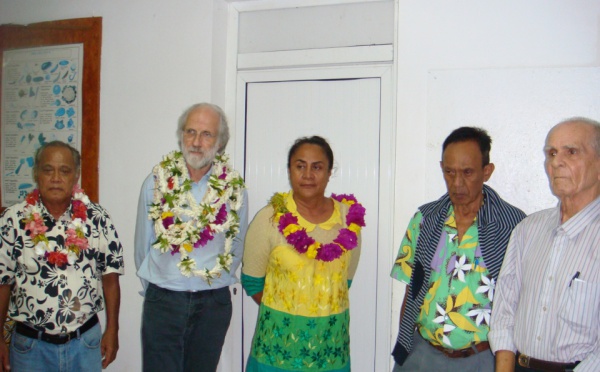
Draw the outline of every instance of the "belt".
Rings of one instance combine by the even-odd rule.
[[[173,293],[178,294],[188,294],[194,297],[201,297],[211,295],[216,292],[218,291],[225,290],[229,290],[229,288],[228,287],[224,287],[215,289],[197,290],[184,290],[180,291],[164,288],[150,282],[149,287],[153,287],[158,290],[160,291],[164,291]]]
[[[553,362],[536,359],[523,354],[517,352],[517,356],[516,360],[518,364],[522,367],[534,369],[542,370],[546,372],[563,372],[573,370],[580,362],[571,363],[567,363]]]
[[[430,344],[431,346],[440,351],[449,358],[465,358],[484,351],[490,348],[489,342],[485,341],[486,342],[481,342],[472,346],[468,348],[457,350],[447,349],[442,347],[438,345]]]
[[[64,344],[68,342],[72,339],[77,338],[82,334],[89,330],[99,322],[98,316],[96,314],[75,331],[69,333],[53,334],[49,334],[43,331],[28,326],[21,322],[16,322],[15,331],[19,334],[30,338],[37,339],[53,344]]]
[[[220,288],[218,289],[199,290],[190,290],[182,291],[188,293],[195,295],[202,296],[204,296],[209,295],[217,291],[222,288]],[[171,291],[174,292],[178,292],[176,291]]]

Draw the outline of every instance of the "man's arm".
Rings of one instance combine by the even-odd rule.
[[[576,372],[595,372],[600,371],[600,342],[597,341],[594,350],[585,357],[581,362],[575,369]],[[600,319],[600,309],[596,307],[596,316]],[[596,336],[600,335],[600,322],[596,324],[598,324]]]
[[[119,274],[115,273],[111,273],[102,276],[105,305],[106,319],[106,328],[102,337],[101,347],[101,351],[103,359],[101,367],[106,368],[109,364],[115,360],[119,346],[118,340],[119,320],[120,296]]]
[[[511,351],[505,350],[498,350],[495,355],[496,361],[496,367],[495,372],[514,372],[515,362],[515,353]]]
[[[401,306],[400,315],[400,319],[403,319],[404,315],[405,308],[408,296],[409,289],[407,285],[405,288],[405,293],[403,301]]]
[[[497,281],[493,304],[488,338],[492,350],[496,356],[496,371],[514,371],[515,356],[516,348],[514,344],[514,323],[522,281],[522,266],[520,248],[522,245],[521,229],[519,224],[513,231],[506,252],[500,273]]]
[[[596,334],[597,340],[593,351],[588,354],[574,370],[577,372],[595,372],[600,371],[600,341],[598,341],[598,337],[600,337],[600,308],[596,307],[594,311],[597,319],[596,324]]]
[[[0,285],[0,331],[4,331],[4,326],[7,315],[11,291],[11,285]],[[9,353],[8,348],[2,337],[0,340],[0,372],[10,371],[9,357]]]
[[[390,275],[391,277],[408,285],[411,279],[415,256],[415,252],[418,238],[420,234],[420,224],[423,218],[422,213],[418,210],[410,221],[405,234],[398,250],[397,256],[394,262]],[[408,287],[406,291],[408,292]]]
[[[148,212],[149,206],[152,202],[152,190],[147,189],[153,185],[153,178],[151,173],[145,180],[141,188],[138,204],[134,240],[134,255],[136,270],[139,270],[151,247],[153,236],[153,223],[148,217]],[[146,280],[141,280],[144,290],[147,286]]]
[[[14,284],[14,277],[16,269],[16,260],[14,256],[15,241],[19,238],[19,233],[14,225],[18,219],[12,208],[6,208],[0,217],[0,224],[3,228],[2,235],[0,238],[0,277],[2,281],[0,285],[0,332],[4,332],[4,327],[7,317],[11,293]],[[5,372],[10,370],[9,351],[7,346],[2,336],[0,339],[0,372]]]

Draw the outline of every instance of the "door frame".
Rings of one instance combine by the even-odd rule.
[[[392,282],[389,275],[395,255],[393,222],[394,218],[396,122],[397,54],[397,40],[398,0],[395,0],[394,45],[377,45],[256,53],[239,53],[238,45],[239,35],[239,19],[241,13],[272,9],[377,1],[381,0],[290,0],[285,2],[274,0],[253,1],[219,0],[215,6],[215,18],[226,24],[226,33],[220,40],[225,46],[225,56],[215,51],[215,60],[213,64],[213,74],[220,78],[214,80],[212,90],[215,96],[223,98],[223,107],[230,120],[231,141],[228,150],[236,169],[245,170],[245,142],[246,84],[255,82],[363,78],[379,78],[381,86],[381,116],[380,120],[378,230],[377,274],[376,335],[375,356],[373,371],[390,371],[392,363],[390,355],[392,341],[395,337],[392,315]],[[233,286],[233,315],[228,337],[232,342],[222,352],[233,357],[223,368],[235,371],[235,358],[239,358],[240,369],[243,363],[242,291],[240,283]],[[225,84],[214,85],[220,81]]]
[[[372,65],[321,67],[251,71],[238,71],[237,76],[235,118],[231,121],[236,133],[233,144],[236,155],[234,165],[236,169],[245,169],[245,148],[246,126],[245,122],[246,104],[246,85],[251,83],[309,80],[353,79],[360,78],[379,78],[381,86],[381,99],[379,137],[379,186],[377,247],[380,247],[377,253],[376,314],[376,338],[374,371],[390,370],[390,348],[391,316],[392,312],[391,301],[392,287],[389,273],[393,259],[393,228],[392,224],[394,213],[394,161],[395,157],[394,144],[395,135],[394,114],[394,100],[391,65]],[[234,346],[234,356],[243,352],[242,341],[241,312],[238,319],[233,319],[234,342],[240,344]],[[242,301],[238,298],[240,306]]]

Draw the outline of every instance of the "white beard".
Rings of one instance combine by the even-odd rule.
[[[187,148],[183,147],[182,152],[187,164],[193,169],[201,169],[211,164],[213,161],[217,153],[217,147],[216,145],[211,148],[207,150],[201,150],[203,149],[191,146]]]

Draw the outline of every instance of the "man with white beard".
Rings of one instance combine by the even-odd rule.
[[[227,162],[228,158],[223,152],[229,139],[229,131],[226,118],[221,108],[208,102],[190,106],[179,118],[177,134],[181,151],[173,151],[165,156],[143,183],[139,199],[135,238],[135,262],[144,290],[142,332],[143,371],[216,371],[225,337],[231,320],[232,305],[229,287],[237,281],[235,272],[240,263],[247,224],[247,199],[243,179]]]

